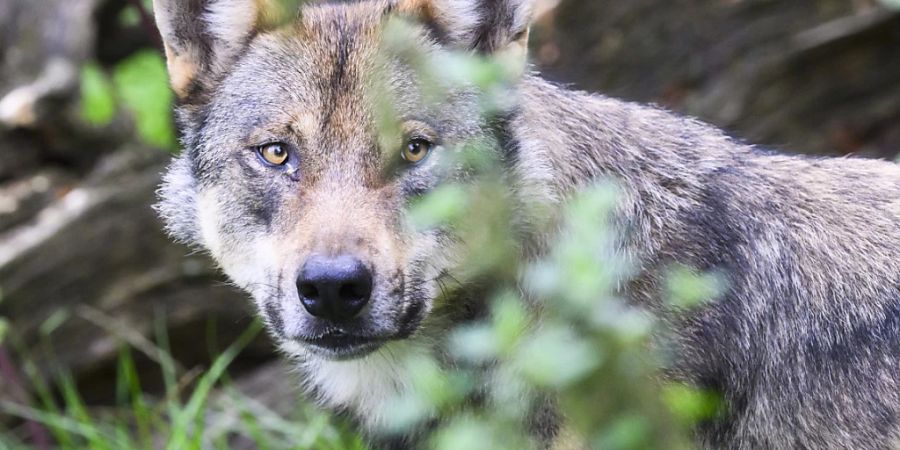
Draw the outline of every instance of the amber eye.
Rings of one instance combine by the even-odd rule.
[[[268,164],[275,166],[280,166],[285,164],[289,157],[289,153],[283,144],[277,143],[262,145],[257,150],[261,158]]]
[[[427,140],[420,138],[410,139],[402,151],[402,155],[403,159],[411,163],[418,163],[425,159],[434,147],[433,143]]]

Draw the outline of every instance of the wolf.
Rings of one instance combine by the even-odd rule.
[[[443,165],[455,144],[475,140],[491,143],[483,150],[498,156],[517,212],[508,227],[537,255],[546,236],[529,228],[529,205],[557,205],[598,180],[612,178],[622,187],[616,217],[628,229],[619,249],[636,263],[637,273],[621,294],[638,305],[659,305],[663,270],[673,264],[728,274],[728,288],[718,301],[703,305],[677,326],[677,356],[668,371],[679,380],[721,392],[728,408],[726,416],[697,430],[697,443],[704,448],[753,449],[888,449],[900,438],[900,167],[887,161],[801,157],[768,152],[735,140],[712,126],[653,107],[566,89],[540,78],[527,64],[527,41],[535,4],[530,0],[366,0],[301,6],[298,14],[276,15],[267,0],[154,0],[155,15],[164,43],[184,152],[174,160],[164,178],[158,208],[173,238],[207,249],[232,281],[249,293],[279,346],[297,362],[305,387],[322,406],[353,416],[365,432],[384,422],[384,403],[408,387],[411,376],[383,355],[388,352],[429,353],[437,336],[468,315],[459,304],[440,295],[439,277],[455,264],[453,239],[440,230],[413,229],[402,218],[411,201],[466,173]],[[435,103],[426,100],[425,81],[406,59],[381,56],[387,22],[399,18],[412,26],[411,41],[432,55],[465,52],[521,66],[508,91],[509,104],[499,116],[484,117],[478,97],[463,89]],[[377,72],[400,119],[402,139],[379,140],[376,111],[381,107],[371,75]],[[550,447],[561,432],[553,413],[537,426]],[[413,438],[388,444],[394,448],[416,448]]]

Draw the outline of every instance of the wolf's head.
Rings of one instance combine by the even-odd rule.
[[[393,54],[384,43],[387,24],[398,17],[410,26],[406,39],[427,56],[455,52],[520,54],[523,65],[531,3],[525,0],[378,0],[304,7],[286,23],[278,20],[271,0],[155,0],[155,13],[165,43],[171,81],[179,100],[178,116],[185,150],[166,174],[159,209],[174,237],[206,248],[235,283],[252,294],[270,329],[285,347],[308,358],[350,359],[366,355],[389,341],[407,339],[453,306],[437,304],[440,278],[455,265],[454,236],[441,229],[416,230],[403,217],[411,201],[447,181],[466,178],[466,169],[449,163],[462,142],[493,142],[485,150],[502,154],[502,130],[484,115],[477,89],[462,86],[446,91],[438,102],[428,100],[428,85],[409,55]],[[394,111],[397,132],[386,138],[378,111]]]

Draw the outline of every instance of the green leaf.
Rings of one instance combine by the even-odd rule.
[[[600,366],[604,355],[600,349],[583,339],[573,331],[561,325],[547,325],[529,339],[520,349],[516,356],[516,362],[526,376],[537,386],[559,388],[568,386],[584,378]]]
[[[171,150],[177,147],[171,111],[172,110],[173,96],[169,87],[166,65],[162,56],[156,51],[142,51],[122,62],[115,68],[113,77],[117,91],[125,104],[134,116],[138,134],[148,144]]]
[[[67,309],[58,309],[52,314],[40,325],[39,329],[42,335],[47,336],[51,335],[55,330],[69,319],[71,314]]]
[[[667,291],[670,303],[675,307],[684,308],[692,308],[713,300],[723,294],[725,289],[725,280],[720,274],[714,273],[697,274],[689,268],[679,266],[672,270],[666,280]]]
[[[672,384],[664,387],[662,394],[662,398],[674,416],[688,424],[693,424],[697,422],[715,417],[722,407],[722,400],[720,395],[714,392],[698,390],[688,386],[680,384]]]
[[[647,439],[650,434],[650,427],[646,418],[639,415],[625,415],[622,417],[618,418],[599,435],[593,448],[610,449],[634,449],[647,448]]]
[[[126,27],[131,27],[139,25],[141,21],[141,16],[139,11],[134,5],[129,5],[124,8],[119,15],[118,19],[120,24]]]
[[[378,425],[382,428],[378,431],[387,435],[399,435],[407,432],[419,424],[431,417],[434,413],[434,409],[428,402],[424,395],[414,394],[395,396],[388,401],[384,410],[379,412],[384,418],[384,423]]]
[[[417,229],[426,229],[451,222],[464,214],[468,203],[468,194],[460,185],[446,185],[439,188],[420,200],[411,207],[409,213],[409,219],[413,227]]]
[[[103,70],[95,63],[88,63],[82,69],[80,90],[82,110],[82,117],[89,123],[96,126],[102,126],[111,122],[116,112],[116,103],[114,89]]]
[[[499,352],[498,343],[493,330],[488,324],[479,324],[458,327],[451,333],[449,341],[449,346],[453,355],[463,361],[480,362],[484,362],[489,361],[497,357]]]
[[[529,323],[529,319],[528,314],[524,307],[523,302],[514,292],[506,292],[500,296],[494,301],[492,309],[493,326],[496,343],[501,351],[508,352],[512,350],[519,342]]]
[[[435,437],[435,443],[434,448],[441,450],[463,450],[483,448],[494,448],[492,443],[496,442],[493,431],[487,424],[474,418],[461,418],[455,420],[443,429],[439,431]]]

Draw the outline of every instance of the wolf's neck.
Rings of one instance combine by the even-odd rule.
[[[529,76],[523,80],[520,90],[520,114],[511,127],[520,150],[515,171],[519,183],[526,187],[524,203],[535,199],[558,205],[578,188],[611,178],[621,189],[619,216],[633,233],[631,245],[637,257],[655,250],[646,243],[660,242],[659,236],[649,235],[665,232],[657,228],[680,209],[689,208],[699,202],[709,174],[747,153],[747,148],[736,143],[713,127],[654,108],[575,91],[568,91],[537,77]]]
[[[567,191],[589,181],[604,177],[612,177],[629,185],[651,182],[657,185],[667,185],[679,179],[692,184],[696,183],[695,176],[731,160],[738,154],[747,152],[744,147],[734,142],[714,127],[655,108],[577,91],[568,91],[538,77],[528,76],[521,85],[521,114],[515,134],[521,139],[523,158],[535,157],[544,161],[552,171],[558,190]]]

